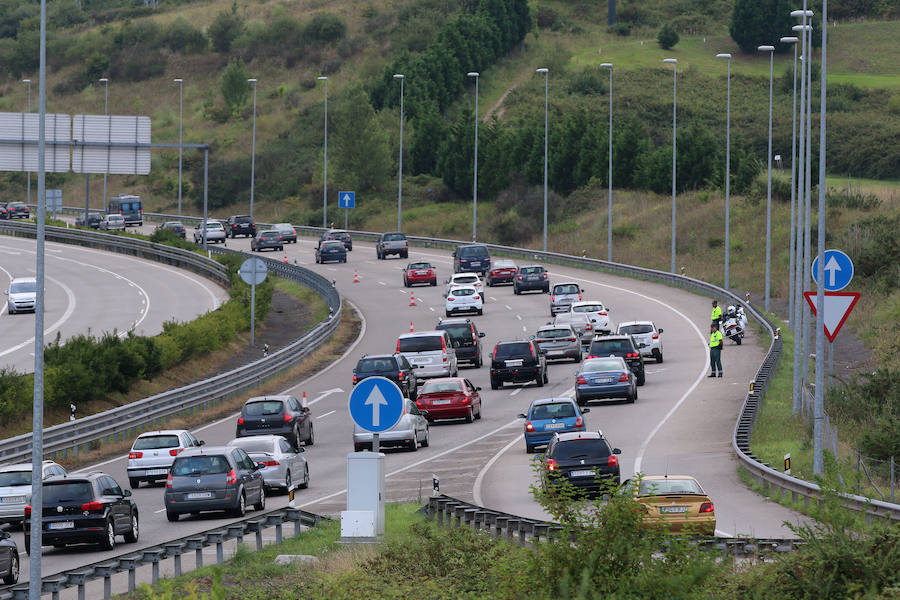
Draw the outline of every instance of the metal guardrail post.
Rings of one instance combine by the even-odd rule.
[[[195,564],[197,568],[203,568],[203,549],[205,545],[205,537],[201,536],[196,537],[188,538],[185,543],[187,549],[195,551]]]
[[[119,558],[119,567],[125,567],[128,571],[128,591],[131,592],[135,590],[136,586],[136,572],[137,564],[141,558],[141,556],[133,555]]]
[[[494,526],[494,537],[499,539],[501,536],[504,529],[508,529],[508,524],[510,517],[503,515],[499,515],[495,517]]]
[[[42,594],[51,593],[52,600],[59,600],[59,592],[64,588],[64,584],[66,580],[65,576],[61,577],[47,577],[42,579],[41,586],[41,590]]]
[[[243,544],[243,538],[245,530],[245,527],[243,523],[238,523],[236,524],[228,525],[226,528],[228,537],[236,540],[238,545]]]
[[[82,571],[73,571],[67,573],[67,582],[70,586],[73,584],[77,586],[77,600],[85,600],[85,586],[88,579],[94,572],[94,569],[87,569]]]
[[[247,521],[247,531],[255,533],[256,550],[258,551],[263,548],[263,540],[262,536],[263,524],[265,523],[265,519],[255,519]]]
[[[281,514],[275,514],[267,516],[266,521],[266,525],[270,526],[274,525],[276,533],[276,541],[275,543],[279,545],[282,544],[282,540],[283,518]]]
[[[218,566],[224,563],[224,550],[223,546],[225,535],[224,531],[218,530],[220,531],[207,532],[206,537],[208,544],[216,544],[216,559]]]
[[[111,597],[111,576],[118,571],[119,561],[116,560],[105,563],[99,565],[95,565],[94,570],[95,574],[103,577],[103,596],[104,600],[109,600]]]
[[[164,549],[157,548],[153,549],[145,550],[141,561],[145,563],[150,562],[152,571],[151,574],[151,581],[153,584],[157,583],[159,576],[159,562],[165,553]]]
[[[182,572],[182,567],[181,556],[185,548],[184,542],[177,542],[173,543],[169,543],[165,544],[166,556],[169,556],[173,558],[174,575],[176,578],[181,576]]]

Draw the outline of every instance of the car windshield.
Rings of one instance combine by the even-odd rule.
[[[150,435],[139,437],[135,442],[133,448],[135,450],[161,449],[170,448],[176,448],[180,446],[178,435]]]
[[[620,359],[592,359],[585,362],[582,367],[582,373],[593,373],[620,370],[624,370],[624,362]]]
[[[219,222],[210,222],[206,224],[206,228],[210,230],[218,230],[223,229],[223,225]]]
[[[23,470],[21,471],[12,471],[0,472],[0,487],[11,487],[31,485],[31,470]]]
[[[183,229],[183,224],[179,222],[168,222],[164,224],[164,228],[175,229]]]
[[[397,369],[396,363],[393,358],[366,358],[360,360],[357,366],[357,372],[364,373],[380,372],[393,371]]]
[[[278,237],[279,233],[276,231],[265,231],[260,233],[260,238],[263,239],[274,239]]]
[[[653,332],[653,326],[649,324],[635,324],[633,325],[627,325],[619,327],[619,333],[626,334],[644,334]]]
[[[124,220],[124,217],[120,215],[110,215],[108,218],[109,221],[120,221]]]
[[[86,481],[62,481],[58,482],[45,483],[43,486],[43,492],[42,505],[49,505],[60,504],[66,502],[77,501],[92,498],[93,494],[91,483]]]
[[[575,284],[562,284],[554,286],[553,290],[553,294],[559,295],[570,294],[579,294],[579,287]]]
[[[243,216],[239,216],[235,217],[234,221],[237,223],[251,223],[252,219],[247,215]]]
[[[553,339],[570,337],[573,333],[570,329],[566,328],[558,328],[556,329],[548,329],[542,330],[538,332],[537,337],[543,339]]]
[[[406,240],[405,234],[400,233],[391,233],[384,236],[384,241],[401,241]]]
[[[562,323],[567,324],[571,323],[576,324],[582,324],[588,322],[589,318],[587,315],[579,313],[563,313],[558,315],[554,319],[555,323]]]
[[[420,394],[440,393],[451,392],[462,392],[462,384],[458,381],[427,381],[420,391]]]
[[[530,344],[527,342],[517,342],[515,343],[498,344],[495,349],[495,357],[498,359],[503,359],[513,357],[518,357],[531,354]]]
[[[280,231],[285,231],[294,232],[294,230],[293,226],[287,223],[279,223],[274,226],[275,230]]]
[[[574,405],[570,402],[562,402],[560,403],[540,404],[533,407],[531,417],[534,420],[544,420],[576,417]]]
[[[696,481],[692,479],[651,479],[653,480],[642,479],[639,486],[638,496],[647,496],[671,494],[684,494],[701,495],[704,493]]]
[[[476,290],[474,288],[466,287],[460,287],[453,290],[452,295],[457,297],[466,296],[471,296],[476,294]]]
[[[515,269],[516,267],[515,262],[508,260],[498,260],[494,262],[494,269]]]
[[[333,250],[338,249],[343,249],[343,244],[339,241],[327,241],[323,243],[323,249]]]
[[[439,335],[402,338],[398,339],[398,351],[404,353],[409,353],[433,351],[439,351],[443,349],[442,337]]]
[[[22,282],[13,282],[10,287],[10,293],[34,293],[36,290],[36,282],[30,281],[26,281]]]
[[[426,269],[433,268],[431,264],[426,262],[422,262],[418,263],[412,263],[408,266],[408,270]]]
[[[571,311],[581,313],[598,312],[603,311],[603,306],[600,304],[593,304],[589,305],[581,305],[573,307]]]
[[[475,258],[484,257],[488,256],[488,250],[484,247],[480,247],[476,246],[474,247],[464,247],[460,248],[458,256],[461,258]]]
[[[470,341],[473,336],[472,330],[470,325],[465,323],[459,323],[461,324],[445,325],[441,326],[440,329],[447,331],[453,340],[461,340]]]
[[[453,284],[474,284],[479,281],[477,275],[468,275],[464,276],[457,276],[453,278]]]
[[[195,476],[200,475],[223,474],[227,473],[230,469],[230,465],[225,457],[218,455],[210,456],[197,456],[181,457],[177,458],[173,465],[172,470],[173,475],[178,476]]]
[[[595,439],[578,439],[561,442],[556,445],[552,458],[560,460],[579,458],[593,458],[600,459],[608,457],[610,453],[608,446],[604,440],[593,438]]]
[[[275,449],[275,444],[273,440],[263,440],[256,437],[247,437],[245,438],[239,438],[231,441],[228,445],[231,446],[243,448],[247,453],[256,452],[263,452],[272,453]]]
[[[603,341],[595,341],[591,346],[590,352],[594,355],[599,356],[607,356],[622,353],[627,353],[632,351],[632,346],[630,342],[625,340],[605,340]]]
[[[523,267],[519,269],[519,274],[539,274],[543,272],[543,267],[537,266],[530,267]]]
[[[283,403],[280,401],[257,401],[247,403],[244,408],[244,414],[248,416],[255,416],[281,414],[283,408]]]

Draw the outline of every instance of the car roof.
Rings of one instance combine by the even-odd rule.
[[[245,404],[250,402],[261,401],[280,400],[285,401],[293,396],[287,395],[266,395],[264,396],[259,396],[248,398],[245,402]]]
[[[266,229],[268,230],[262,230],[258,233],[261,234],[278,234],[279,232],[275,230],[271,229]]]
[[[579,287],[580,289],[580,284],[574,281],[562,281],[554,283],[554,287],[560,286],[563,285],[575,285]]]
[[[194,447],[186,449],[183,452],[179,453],[177,458],[188,456],[199,456],[220,454],[227,455],[235,447],[223,446],[203,446],[199,447]]]
[[[251,215],[245,214],[241,214],[239,215],[233,215],[229,218],[235,218],[248,217]]]
[[[293,225],[289,223],[283,222],[281,223],[277,223],[272,226],[276,227],[283,226],[287,226],[293,228]]]
[[[483,244],[462,244],[457,246],[458,249],[472,247],[478,247],[487,249],[487,245]]]
[[[519,265],[520,268],[544,268],[544,266],[539,264],[522,264],[524,265]]]
[[[663,480],[667,479],[684,480],[691,480],[699,482],[695,477],[686,475],[675,475],[667,474],[665,475],[642,475],[642,480]]]
[[[469,318],[443,318],[439,320],[438,326],[443,325],[466,324],[472,324],[472,320]]]
[[[538,327],[537,331],[540,332],[545,330],[566,329],[572,329],[571,325],[567,323],[551,324],[545,325]]]
[[[36,284],[36,278],[34,277],[16,277],[11,280],[11,283],[20,282],[35,282]]]
[[[236,442],[247,441],[276,441],[280,440],[285,439],[284,436],[271,434],[264,435],[256,435],[238,438],[233,439],[226,444],[226,448],[227,447],[239,446]]]
[[[433,330],[428,331],[414,332],[400,335],[398,339],[403,339],[419,337],[424,337],[438,335],[444,335],[446,331]]]
[[[29,462],[27,463],[17,463],[0,466],[0,472],[21,471],[28,470],[26,471],[31,471],[33,465]],[[57,464],[51,460],[44,460],[41,465],[45,466],[53,464]]]
[[[602,301],[598,300],[584,300],[582,301],[577,301],[572,303],[571,306],[573,307],[578,306],[598,304],[603,305],[605,304]]]
[[[464,383],[465,379],[464,377],[460,377],[446,377],[430,378],[424,383],[434,383],[451,382],[455,382]]]
[[[594,336],[594,341],[619,340],[632,340],[631,334],[620,334],[602,335],[598,334]]]
[[[134,439],[138,439],[144,437],[163,435],[179,435],[182,433],[189,433],[189,431],[184,429],[172,429],[170,430],[160,430],[144,432],[139,435]]]
[[[397,354],[365,354],[360,359],[368,359],[389,358],[394,358]]]
[[[601,431],[583,431],[581,432],[574,432],[558,433],[554,434],[558,441],[563,442],[582,439],[600,440],[605,439]]]
[[[452,275],[451,279],[462,278],[467,278],[474,277],[478,278],[478,273],[472,272],[463,272],[459,273],[456,273]]]
[[[45,480],[45,483],[57,481],[87,480],[92,481],[102,476],[111,476],[105,472],[95,471],[86,473],[79,472],[74,474],[70,473],[65,475],[56,475],[49,477]]]
[[[634,325],[650,325],[655,327],[653,322],[649,320],[640,320],[636,321],[632,321],[620,322],[617,327],[629,326]]]
[[[497,345],[501,345],[517,343],[528,343],[531,341],[529,340],[520,339],[516,339],[514,340],[505,340],[499,341],[495,344]]]
[[[531,408],[539,405],[551,404],[566,403],[575,404],[574,400],[569,397],[552,397],[550,398],[537,399],[531,402]]]

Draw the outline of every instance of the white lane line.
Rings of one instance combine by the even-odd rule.
[[[527,330],[526,326],[523,325],[522,330],[527,332]]]
[[[332,271],[337,271],[337,269],[332,267],[326,267],[327,270]]]
[[[522,321],[522,319],[521,315],[516,314],[518,315],[516,315],[517,320]]]
[[[473,489],[474,503],[479,506],[484,506],[481,492],[483,480],[486,474],[490,469],[500,458],[504,453],[523,440],[525,434],[520,434],[493,456],[479,472],[474,483]]]
[[[317,416],[316,419],[321,419],[334,413],[338,411],[334,410],[331,410],[333,411],[330,411],[321,415]]]
[[[403,294],[407,294],[407,292],[405,290],[401,289],[397,289],[397,291]],[[411,295],[415,293],[413,292],[409,292]]]
[[[63,325],[71,316],[75,312],[76,300],[75,295],[71,289],[60,281],[45,274],[46,279],[58,285],[63,289],[67,296],[68,301],[66,310],[60,318],[44,331],[45,335],[49,334]],[[33,335],[27,340],[17,345],[0,352],[0,356],[7,355],[33,343],[35,339]]]
[[[435,312],[435,309],[433,307],[429,307],[429,310],[433,312]]]
[[[521,392],[523,388],[517,388],[517,389],[513,391],[510,395],[511,396],[515,396]]]
[[[512,310],[512,307],[509,305],[505,305],[506,309],[511,310]]]
[[[385,283],[386,282],[378,281],[378,284],[384,286],[388,285]]]
[[[497,300],[495,297],[491,296],[490,295],[490,300],[494,301],[498,301]]]

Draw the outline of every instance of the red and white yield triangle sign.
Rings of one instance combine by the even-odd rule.
[[[824,327],[826,336],[832,343],[860,297],[860,292],[833,292],[825,291],[824,296]],[[817,291],[805,291],[804,295],[814,314],[817,314]]]

